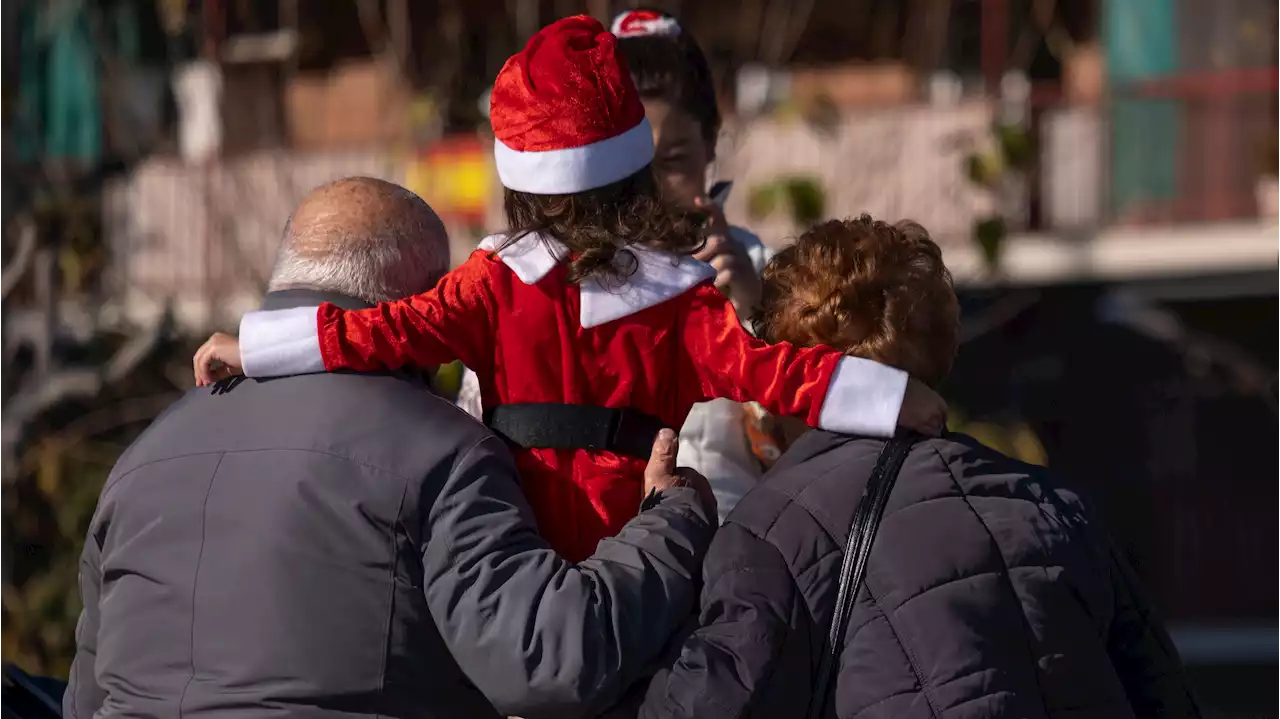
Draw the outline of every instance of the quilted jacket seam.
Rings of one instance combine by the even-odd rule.
[[[1033,637],[1026,614],[1026,608],[1013,585],[1010,567],[995,537],[981,515],[973,505],[950,465],[936,447],[931,447],[954,485],[963,497],[966,504],[996,550],[1001,562],[1005,569],[1003,573],[1005,587],[1012,597],[1019,609],[1019,615],[1023,631],[1024,643],[1042,709],[1046,717],[1050,715],[1046,696],[1042,685],[1036,653],[1033,646]]]
[[[929,708],[931,715],[937,719],[940,714],[931,693],[931,688],[925,680],[919,669],[920,663],[915,653],[903,639],[894,623],[882,606],[876,596],[869,582],[864,582],[864,586],[871,601],[873,610],[883,617],[895,640],[907,658],[913,674],[920,689],[921,694]]]

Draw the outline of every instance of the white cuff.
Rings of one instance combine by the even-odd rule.
[[[251,377],[272,377],[324,372],[325,368],[319,344],[317,320],[318,307],[312,306],[268,311],[252,311],[245,314],[240,323],[239,337],[242,367],[245,375]]]
[[[835,432],[883,437],[892,437],[896,427],[908,379],[906,372],[864,358],[843,357],[832,375],[819,417],[819,428]]]

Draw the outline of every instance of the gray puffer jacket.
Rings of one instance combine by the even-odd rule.
[[[919,442],[910,452],[891,496],[871,555],[867,576],[852,613],[826,715],[844,719],[981,718],[1111,718],[1199,716],[1175,651],[1115,546],[1077,497],[1041,468],[1019,463],[961,435]],[[649,684],[641,717],[804,717],[831,618],[850,521],[884,441],[813,432],[800,439],[762,483],[742,500],[716,537],[706,559],[700,626],[683,645],[678,660]]]

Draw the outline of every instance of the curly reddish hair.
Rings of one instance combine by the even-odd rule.
[[[824,344],[855,356],[871,359],[903,370],[936,388],[949,374],[958,345],[959,310],[951,276],[943,262],[940,249],[922,226],[909,220],[890,225],[864,214],[856,219],[824,222],[803,234],[796,243],[778,253],[764,270],[764,287],[756,328],[766,340],[806,346]]]

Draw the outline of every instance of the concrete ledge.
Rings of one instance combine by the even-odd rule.
[[[1267,270],[1275,272],[1280,262],[1280,232],[1274,224],[1241,223],[1164,227],[1110,228],[1089,236],[1075,237],[1048,234],[1016,235],[1006,241],[1002,262],[1005,282],[1016,285],[1042,285],[1081,281],[1153,279]],[[944,246],[944,258],[959,286],[978,287],[993,284],[993,280],[984,269],[981,256],[971,244]]]

